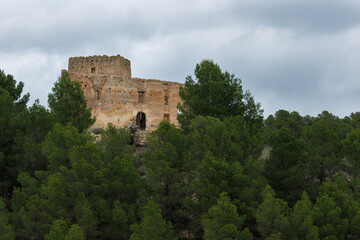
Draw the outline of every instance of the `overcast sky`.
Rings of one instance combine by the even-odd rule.
[[[249,89],[256,100],[261,103],[265,116],[275,113],[279,108],[315,116],[325,109],[341,117],[360,110],[360,1],[356,0],[171,0],[60,0],[0,0],[0,69],[14,76],[15,80],[25,82],[25,91],[31,94],[31,103],[38,98],[43,105],[47,106],[47,95],[60,74],[61,69],[67,69],[68,57],[99,55],[121,55],[131,60],[133,77],[148,78],[180,82],[184,82],[187,75],[192,75],[196,64],[203,59],[213,59],[222,69],[234,74],[242,80],[244,89]]]

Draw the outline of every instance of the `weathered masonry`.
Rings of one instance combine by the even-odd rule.
[[[71,79],[80,83],[84,92],[87,101],[88,107],[92,108],[92,113],[96,118],[96,122],[92,128],[94,130],[105,127],[110,122],[118,128],[129,127],[138,131],[143,131],[145,134],[157,128],[162,120],[166,120],[177,125],[177,105],[181,100],[178,93],[181,83],[148,79],[132,78],[131,71],[130,61],[118,55],[109,57],[105,56],[73,57],[69,59],[68,72]]]

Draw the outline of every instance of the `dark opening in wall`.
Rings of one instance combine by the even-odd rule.
[[[139,112],[136,117],[136,125],[139,129],[144,130],[145,130],[146,126],[146,118],[145,113],[141,112]]]
[[[164,97],[164,105],[168,105],[169,97],[170,96],[166,95]]]
[[[165,112],[163,120],[169,121],[170,123],[170,114],[166,114]]]
[[[100,91],[98,90],[96,90],[95,94],[96,92],[96,99],[99,100],[100,100]]]
[[[140,91],[138,93],[138,102],[140,103],[144,103],[145,101],[144,96],[144,92]]]
[[[94,74],[95,74],[95,67],[92,67],[91,69],[91,73]]]

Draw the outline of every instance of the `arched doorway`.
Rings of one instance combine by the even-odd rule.
[[[145,130],[146,126],[146,118],[145,113],[141,112],[139,112],[136,117],[136,125],[139,129],[144,130]]]

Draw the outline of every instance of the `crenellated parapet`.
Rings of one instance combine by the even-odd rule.
[[[104,55],[102,56],[76,57],[69,58],[68,71],[70,75],[76,74],[77,75],[91,75],[93,74],[100,75],[117,76],[125,78],[131,78],[131,65],[129,60],[119,55],[115,56],[108,56]]]

